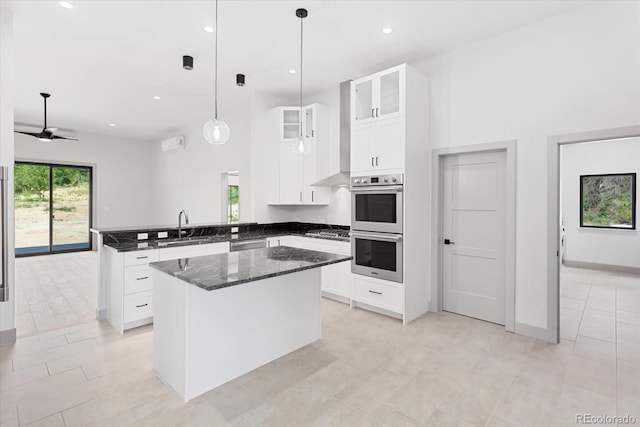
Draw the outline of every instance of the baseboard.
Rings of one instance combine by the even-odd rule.
[[[514,333],[538,339],[546,342],[553,343],[557,343],[557,338],[555,333],[548,328],[544,328],[536,327],[531,325],[515,322]]]
[[[350,298],[324,291],[322,291],[322,297],[343,303],[348,304],[350,304]]]
[[[96,319],[99,320],[107,320],[107,310],[105,309],[96,309]]]
[[[387,316],[395,318],[402,320],[402,314],[391,311],[358,301],[352,300],[351,303],[351,307],[354,308],[356,307],[381,314]]]
[[[0,345],[15,343],[17,338],[16,332],[16,328],[12,328],[14,329],[3,330],[5,331],[0,331]]]
[[[606,271],[616,272],[630,274],[640,274],[640,268],[636,267],[622,266],[606,264],[583,262],[579,261],[575,261],[565,260],[564,265],[567,267],[581,268],[588,269]]]

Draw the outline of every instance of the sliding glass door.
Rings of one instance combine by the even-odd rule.
[[[16,256],[56,253],[91,249],[91,237],[90,233],[92,197],[91,192],[92,169],[88,167],[17,162],[15,166],[15,192]]]

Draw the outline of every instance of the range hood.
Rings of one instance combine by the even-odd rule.
[[[351,118],[350,112],[351,102],[350,98],[351,84],[351,80],[340,83],[340,129],[339,152],[339,170],[335,170],[334,173],[310,185],[313,186],[323,187],[342,186],[350,186],[350,133],[351,129],[350,124]]]

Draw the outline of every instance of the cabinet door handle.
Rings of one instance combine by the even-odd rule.
[[[375,291],[371,290],[369,290],[369,292],[374,294],[381,295],[383,294],[380,292]]]
[[[376,109],[372,108],[371,115],[373,117],[375,117],[375,110]]]
[[[315,137],[315,130],[312,130],[311,133],[311,137]]]
[[[143,257],[138,256],[138,257],[135,258],[138,259],[146,259],[149,257],[147,256],[141,256]]]
[[[371,157],[371,165],[374,166],[375,166],[374,163],[374,157]]]
[[[143,277],[137,277],[136,280],[145,280],[149,278],[150,277],[147,276]]]
[[[304,192],[300,191],[300,197],[299,195],[300,199],[300,203],[301,202],[303,201],[303,193]]]
[[[375,166],[379,166],[378,161],[379,157],[375,157]]]
[[[375,110],[375,116],[378,117],[379,117],[379,108],[376,107]]]
[[[147,303],[140,305],[136,305],[136,308],[140,308],[143,307],[148,306],[148,303]]]
[[[314,191],[312,191],[311,194],[312,198],[311,196],[311,201],[314,202]]]

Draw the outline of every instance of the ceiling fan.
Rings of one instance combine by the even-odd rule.
[[[40,93],[44,100],[44,126],[41,132],[37,132],[15,131],[14,132],[28,135],[33,136],[44,142],[50,142],[55,139],[61,139],[72,140],[77,141],[77,138],[55,135],[53,134],[59,129],[52,127],[47,127],[47,109],[46,104],[47,100],[51,95],[47,93]]]

